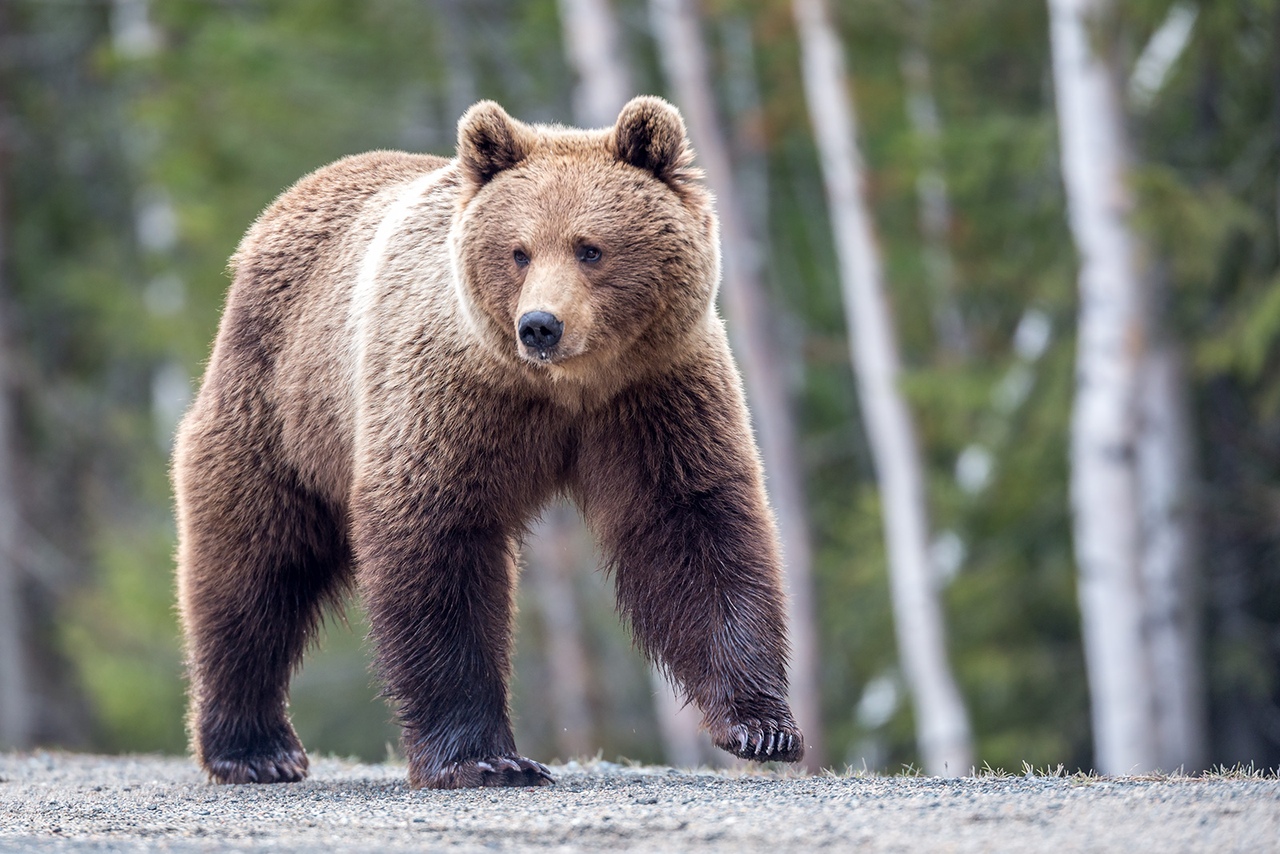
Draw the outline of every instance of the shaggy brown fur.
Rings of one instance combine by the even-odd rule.
[[[661,664],[700,709],[715,743],[741,757],[795,761],[804,744],[786,703],[785,644],[777,542],[737,375],[713,302],[719,267],[713,200],[698,182],[679,113],[658,98],[636,98],[611,130],[583,131],[520,124],[489,101],[473,107],[460,121],[457,160],[379,151],[346,159],[311,174],[285,193],[253,225],[233,259],[235,279],[202,389],[179,431],[174,467],[180,533],[179,590],[188,651],[193,749],[201,765],[219,782],[286,781],[304,778],[308,761],[287,717],[288,683],[324,609],[354,583],[368,605],[379,671],[401,719],[410,780],[414,786],[540,785],[550,781],[546,768],[516,753],[507,702],[517,541],[531,518],[557,493],[573,496],[605,549],[616,577],[619,603],[643,652]],[[521,344],[521,319],[533,311],[553,315],[563,332],[550,346]]]

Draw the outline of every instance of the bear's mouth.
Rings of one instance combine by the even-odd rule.
[[[526,361],[542,366],[550,366],[563,361],[570,356],[558,345],[544,348],[522,344],[517,347],[520,357]]]
[[[565,338],[550,346],[531,346],[524,342],[517,343],[516,350],[519,358],[537,369],[550,370],[575,361],[587,353],[587,342],[575,336]]]

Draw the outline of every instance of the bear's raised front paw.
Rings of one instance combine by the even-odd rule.
[[[501,756],[462,760],[449,763],[435,773],[417,774],[411,768],[410,783],[416,788],[450,789],[484,787],[526,787],[551,785],[555,782],[548,769],[538,762],[516,755]]]
[[[791,721],[780,722],[770,719],[763,720],[747,719],[735,722],[727,721],[711,729],[712,739],[716,746],[739,757],[760,762],[769,761],[797,762],[804,756],[803,736],[799,728]]]
[[[299,746],[290,746],[267,752],[229,758],[206,758],[206,768],[214,783],[232,784],[298,782],[307,777],[309,764],[305,751]]]

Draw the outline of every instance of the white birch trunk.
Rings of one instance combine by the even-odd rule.
[[[1144,538],[1141,572],[1144,593],[1145,631],[1153,684],[1157,767],[1168,772],[1179,769],[1189,773],[1203,769],[1207,751],[1204,689],[1200,656],[1200,599],[1195,576],[1200,554],[1195,503],[1191,488],[1193,468],[1190,416],[1184,394],[1186,383],[1181,354],[1172,341],[1159,341],[1149,352],[1141,369],[1141,431],[1138,449],[1138,473],[1142,496],[1141,508]]]
[[[785,559],[789,633],[792,656],[790,701],[806,740],[805,766],[816,771],[824,760],[824,746],[820,715],[817,638],[813,604],[811,558],[806,507],[797,454],[793,410],[783,372],[784,360],[774,340],[776,325],[761,279],[759,248],[743,218],[725,138],[717,114],[701,32],[699,12],[693,0],[650,0],[650,11],[662,63],[688,124],[700,164],[716,197],[723,245],[723,286],[721,296],[744,381],[779,529]]]
[[[1157,753],[1160,768],[1190,773],[1204,768],[1207,755],[1206,701],[1200,649],[1201,626],[1198,569],[1201,558],[1197,505],[1194,489],[1193,426],[1186,394],[1187,383],[1182,350],[1171,336],[1157,332],[1142,368],[1139,461],[1144,539],[1142,572],[1146,617],[1146,633],[1155,700]],[[1176,2],[1142,52],[1128,81],[1129,102],[1138,110],[1148,108],[1163,87],[1169,73],[1188,44],[1199,10],[1188,2]],[[1152,325],[1160,326],[1162,304],[1167,296],[1167,281],[1163,275],[1150,279],[1154,291]]]
[[[1071,428],[1071,490],[1085,652],[1091,696],[1097,770],[1119,775],[1155,769],[1159,763],[1153,714],[1152,676],[1143,641],[1142,526],[1139,511],[1139,385],[1142,361],[1149,337],[1148,304],[1140,250],[1128,226],[1133,204],[1126,183],[1128,161],[1117,82],[1105,59],[1095,53],[1096,24],[1110,5],[1106,0],[1049,0],[1054,77],[1057,95],[1064,178],[1069,206],[1069,221],[1080,254],[1077,389]]]
[[[881,494],[897,642],[914,704],[918,741],[926,772],[937,775],[962,775],[972,771],[973,757],[968,716],[947,659],[942,610],[930,570],[928,517],[923,464],[914,425],[898,383],[900,374],[898,349],[877,245],[865,199],[861,160],[856,145],[856,120],[843,57],[823,0],[795,0],[793,8],[800,35],[805,92],[820,157],[835,236],[854,371]]]

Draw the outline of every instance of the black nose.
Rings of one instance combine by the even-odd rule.
[[[519,340],[528,347],[540,351],[548,350],[557,344],[561,338],[564,326],[563,322],[557,319],[553,314],[543,311],[533,311],[525,314],[521,317],[518,326]]]

